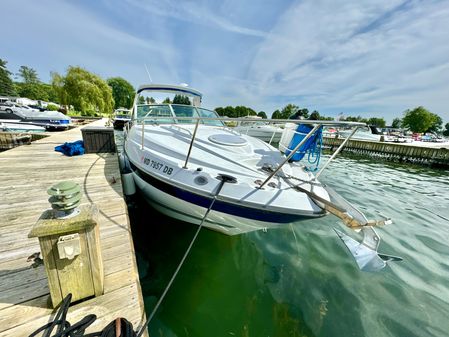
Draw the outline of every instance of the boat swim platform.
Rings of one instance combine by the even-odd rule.
[[[55,146],[82,139],[81,129],[78,127],[70,130],[52,133],[49,137],[0,153],[0,336],[5,337],[16,336],[27,336],[40,327],[53,320],[56,310],[52,309],[46,272],[43,264],[36,266],[33,261],[27,261],[28,257],[41,250],[37,238],[28,238],[28,234],[44,210],[49,209],[47,189],[54,184],[66,180],[74,181],[80,185],[83,195],[80,205],[95,204],[99,211],[98,221],[104,270],[104,294],[71,305],[68,311],[67,320],[73,325],[88,314],[95,314],[98,318],[85,332],[101,331],[113,320],[119,317],[125,317],[137,329],[145,316],[143,299],[138,274],[127,208],[123,195],[117,153],[84,154],[80,156],[68,157],[59,152],[53,151]],[[105,126],[105,119],[88,124],[92,126]]]
[[[342,150],[342,153],[347,153],[381,160],[428,165],[444,168],[449,168],[449,143],[429,144],[400,143],[371,141],[365,140],[356,140],[350,139]],[[345,139],[343,138],[323,137],[323,145],[332,151],[336,150]]]

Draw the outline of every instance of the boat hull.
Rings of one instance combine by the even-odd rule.
[[[202,219],[214,198],[201,196],[149,176],[148,174],[133,170],[133,174],[134,180],[138,189],[147,202],[159,212],[175,219],[199,225]],[[308,216],[296,214],[291,214],[269,211],[262,209],[229,203],[218,198],[215,202],[204,223],[204,226],[215,231],[228,235],[236,235],[258,230],[272,228],[277,228],[283,224],[322,216],[325,214],[315,214]]]

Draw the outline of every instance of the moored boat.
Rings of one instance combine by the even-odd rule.
[[[11,132],[22,132],[26,133],[33,132],[44,132],[47,130],[43,127],[39,126],[29,123],[25,122],[22,122],[18,120],[0,120],[0,131]]]
[[[208,228],[230,235],[238,234],[260,229],[277,227],[298,220],[323,216],[327,214],[326,204],[331,203],[332,195],[300,160],[304,155],[298,154],[308,142],[318,136],[323,125],[347,125],[358,126],[362,123],[322,121],[299,121],[295,123],[307,124],[308,133],[302,135],[284,154],[272,146],[258,139],[238,132],[224,125],[221,118],[213,111],[200,107],[202,94],[194,89],[178,86],[165,86],[153,84],[141,86],[136,93],[142,95],[161,91],[191,97],[193,105],[167,104],[134,104],[132,120],[125,132],[124,152],[135,182],[144,197],[159,211],[177,219],[197,224],[201,224],[206,211],[214,200],[213,206],[204,224]],[[246,119],[254,122],[261,121],[257,119]],[[287,122],[281,119],[274,122]]]
[[[121,108],[115,110],[113,116],[112,121],[114,129],[123,129],[124,125],[130,121],[131,120],[130,111],[129,109]]]
[[[283,132],[282,128],[272,125],[271,125],[264,121],[260,121],[258,122],[238,122],[236,127],[234,129],[242,134],[257,138],[262,140],[271,144],[274,143],[279,143]]]
[[[35,125],[45,128],[47,130],[64,130],[68,129],[71,123],[71,118],[57,111],[40,111],[36,109],[33,109],[23,105],[19,105],[14,103],[2,103],[0,111],[0,119],[5,120],[13,120]]]

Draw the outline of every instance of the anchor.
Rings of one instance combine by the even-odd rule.
[[[377,272],[384,268],[387,264],[387,262],[394,261],[403,261],[401,257],[378,253],[378,249],[380,242],[380,237],[372,226],[365,226],[360,230],[363,234],[363,238],[361,242],[359,242],[335,228],[333,229],[346,246],[355,260],[360,270],[370,272]]]
[[[345,225],[354,230],[363,232],[363,239],[360,243],[349,236],[334,228],[335,232],[344,243],[354,258],[360,270],[365,271],[374,272],[379,271],[387,265],[387,262],[398,261],[404,260],[400,257],[377,253],[380,242],[380,238],[373,227],[386,225],[392,223],[391,218],[386,218],[379,220],[368,220],[364,214],[335,191],[328,186],[322,185],[328,193],[330,201],[323,198],[314,193],[296,185],[296,189],[307,194],[319,207],[333,214],[342,220]]]

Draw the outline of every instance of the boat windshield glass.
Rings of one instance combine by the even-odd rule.
[[[120,110],[116,110],[114,113],[115,117],[128,118],[130,117],[130,112],[129,110],[121,109]]]
[[[195,108],[191,106],[185,105],[172,105],[173,110],[177,118],[178,117],[199,117],[197,112]],[[193,120],[182,119],[184,120],[177,120],[178,123],[187,124],[191,124],[196,122],[192,119]]]
[[[216,118],[219,117],[217,113],[214,111],[209,110],[201,108],[197,108],[197,109],[199,113],[200,117],[212,118]],[[207,125],[218,126],[222,126],[224,125],[222,121],[218,120],[206,120],[202,122]]]
[[[137,105],[137,119],[145,118],[145,123],[173,123],[175,122],[172,115],[169,105],[165,104],[161,105],[143,105]],[[152,120],[151,117],[168,117],[166,118],[160,118]]]
[[[197,120],[183,119],[184,120],[174,119],[177,117],[198,117],[215,118],[219,117],[216,112],[192,106],[172,104],[164,104],[160,105],[137,105],[137,119],[145,118],[146,123],[171,123],[194,124]],[[223,126],[223,122],[216,120],[201,120],[200,123],[202,124],[216,126]],[[160,118],[152,120],[152,116]],[[159,117],[168,117],[167,119]]]

